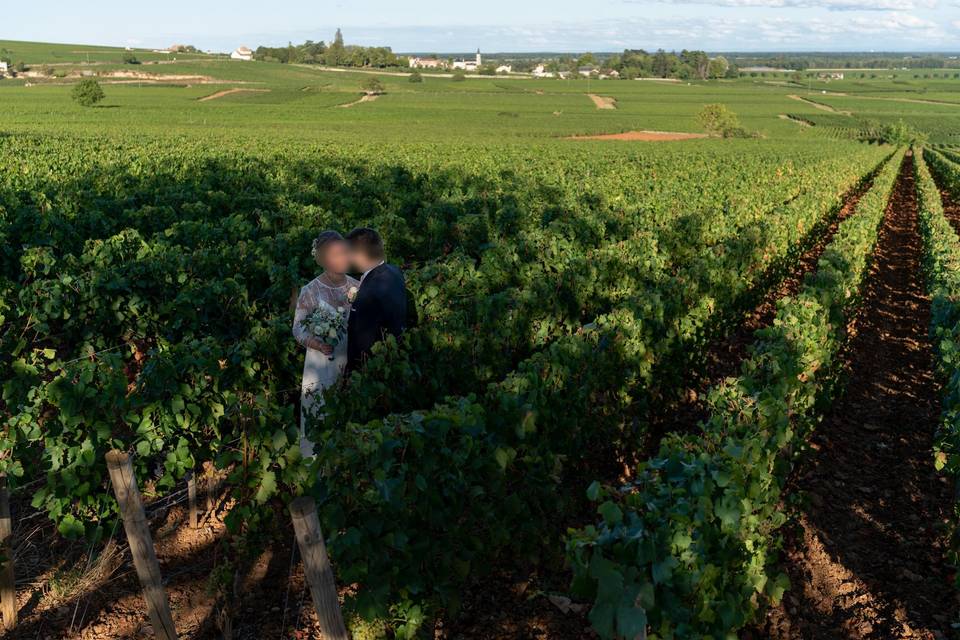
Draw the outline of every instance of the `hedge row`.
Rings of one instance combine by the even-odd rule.
[[[934,453],[936,468],[960,481],[960,238],[945,215],[940,193],[927,165],[919,158],[915,167],[919,209],[919,224],[924,243],[924,269],[932,306],[932,314],[930,331],[937,355],[936,362],[942,386],[942,416]],[[924,154],[946,183],[956,184],[960,175],[960,167],[942,156],[933,155],[928,149]],[[960,558],[960,545],[955,543],[952,547],[950,560],[955,566]],[[960,501],[955,508],[955,522],[960,522]],[[955,174],[949,182],[945,172]],[[956,581],[960,587],[960,573]]]

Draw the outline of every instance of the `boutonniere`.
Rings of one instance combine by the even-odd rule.
[[[357,296],[359,290],[358,287],[351,287],[347,293],[347,299],[350,303],[354,302]]]

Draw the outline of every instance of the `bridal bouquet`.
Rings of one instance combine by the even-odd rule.
[[[312,335],[325,344],[336,348],[346,335],[345,310],[342,306],[335,310],[321,306],[301,322],[302,326]],[[330,356],[329,360],[333,361],[335,356]]]

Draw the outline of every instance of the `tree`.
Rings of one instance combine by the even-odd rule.
[[[140,64],[139,60],[136,57],[132,52],[125,52],[123,56],[123,64],[135,65]]]
[[[346,53],[342,31],[338,28],[335,35],[334,42],[328,47],[324,56],[326,64],[332,66],[342,65],[346,58]]]
[[[882,142],[899,146],[911,145],[920,146],[924,145],[927,141],[927,135],[909,126],[902,119],[894,123],[887,123],[880,126],[872,123],[868,126],[874,130],[872,136]]]
[[[461,82],[466,81],[466,75],[463,70],[457,70],[453,73],[452,80],[454,82]]]
[[[703,80],[707,78],[710,70],[710,59],[704,51],[695,50],[693,51],[683,50],[680,55],[680,60],[682,64],[689,68],[688,77],[696,77]]]
[[[738,117],[730,108],[723,104],[717,103],[705,105],[697,117],[697,121],[709,135],[717,135],[725,137],[731,137],[731,133],[741,129]]]
[[[653,58],[652,65],[652,71],[654,76],[664,78],[668,77],[671,71],[672,64],[671,57],[664,50],[660,49],[656,53]]]
[[[375,76],[370,76],[361,80],[360,85],[361,89],[369,95],[378,95],[385,92],[384,86],[379,78]]]
[[[716,79],[725,77],[729,69],[729,63],[725,57],[721,56],[718,56],[709,61],[709,73],[710,77]]]
[[[87,107],[91,107],[102,101],[106,97],[99,83],[93,78],[82,79],[72,90],[72,99],[80,105]]]
[[[418,71],[413,71],[410,75],[408,79],[410,83],[423,83],[423,78],[422,74]]]

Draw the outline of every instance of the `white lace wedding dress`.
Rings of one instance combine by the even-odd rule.
[[[308,421],[314,422],[322,418],[321,409],[324,403],[323,390],[336,384],[347,364],[347,341],[346,336],[336,347],[332,357],[306,346],[312,337],[302,325],[304,319],[310,316],[318,307],[327,306],[332,312],[339,308],[347,309],[343,315],[348,316],[350,307],[348,293],[351,288],[359,286],[359,281],[349,277],[342,286],[329,286],[321,275],[302,288],[298,297],[293,326],[293,334],[297,342],[306,349],[301,392],[301,452],[305,457],[314,456],[314,444],[306,436],[306,428]],[[348,317],[344,317],[345,325]]]

